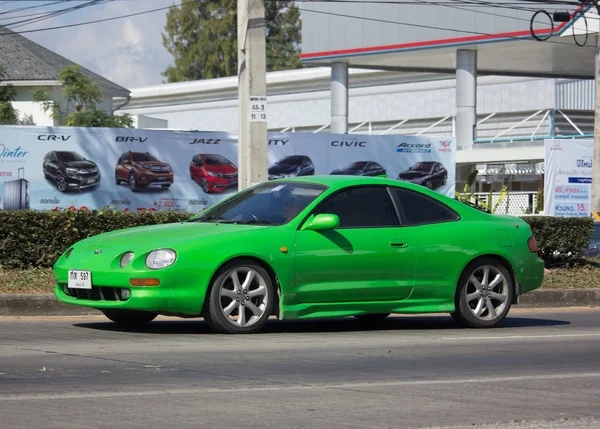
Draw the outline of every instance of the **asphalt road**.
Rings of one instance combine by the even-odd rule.
[[[149,428],[170,426],[174,428],[375,428],[476,427],[480,429],[517,429],[532,428],[575,429],[600,428],[600,309],[571,309],[559,311],[527,311],[514,309],[502,328],[491,330],[459,330],[449,316],[397,316],[373,326],[351,319],[305,323],[271,322],[264,333],[250,336],[213,335],[201,320],[159,319],[140,332],[124,332],[103,318],[0,318],[0,428]]]

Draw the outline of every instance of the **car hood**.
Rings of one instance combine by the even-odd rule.
[[[399,177],[409,180],[417,179],[426,177],[430,175],[430,173],[421,171],[413,170],[409,170],[400,174]]]
[[[96,168],[97,166],[95,162],[84,160],[86,161],[75,161],[67,162],[66,161],[65,166],[71,168],[83,169],[87,169]]]
[[[283,174],[295,172],[300,166],[297,164],[275,164],[268,169],[268,173],[271,174]]]
[[[159,248],[174,248],[188,241],[211,237],[219,241],[226,235],[233,234],[242,234],[247,231],[253,231],[270,228],[269,226],[224,224],[202,222],[183,222],[130,228],[101,234],[81,241],[74,246],[77,252],[101,250],[112,255],[130,250],[137,252],[144,252]]]
[[[230,164],[226,164],[208,165],[208,164],[204,166],[206,170],[212,172],[228,174],[235,173],[237,172],[237,168],[234,166]]]
[[[160,166],[168,166],[169,164],[165,162],[153,161],[136,161],[136,162],[138,165],[145,164],[143,165]]]

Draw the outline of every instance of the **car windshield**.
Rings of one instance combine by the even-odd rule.
[[[132,153],[132,157],[133,161],[140,162],[146,161],[159,162],[159,160],[153,156],[149,154],[141,153]]]
[[[290,165],[295,165],[299,164],[303,161],[304,157],[300,156],[289,156],[277,162],[277,164]]]
[[[295,183],[268,182],[239,193],[228,199],[209,208],[196,217],[191,219],[190,222],[209,222],[266,225],[281,225],[287,223],[293,219],[322,193],[326,190],[326,186],[316,184],[293,182]]]
[[[367,163],[365,162],[354,162],[347,167],[347,169],[353,169],[360,170],[364,169]]]
[[[80,161],[84,161],[85,159],[80,155],[74,152],[56,152],[59,161],[64,162]]]
[[[203,155],[203,160],[204,160],[206,164],[213,165],[227,165],[232,163],[229,160],[222,156],[217,154],[213,154],[211,155]]]
[[[419,162],[411,167],[410,169],[412,170],[425,171],[431,171],[435,163],[431,162]]]

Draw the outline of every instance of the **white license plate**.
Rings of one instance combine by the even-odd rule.
[[[85,271],[69,270],[68,286],[69,288],[84,289],[92,289],[91,275],[91,271]]]
[[[87,184],[91,184],[95,183],[95,179],[88,179],[87,182]]]

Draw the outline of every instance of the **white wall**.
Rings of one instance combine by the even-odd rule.
[[[44,113],[39,103],[33,103],[33,93],[36,87],[30,86],[15,86],[16,92],[15,100],[13,103],[14,108],[18,111],[21,119],[28,115],[32,116],[35,125],[40,126],[59,126],[58,122],[53,120],[50,115],[50,112]],[[51,98],[59,101],[64,108],[67,106],[60,86],[53,86],[51,87],[45,87]],[[110,113],[113,106],[113,99],[112,95],[103,95],[101,103],[96,107],[101,110],[105,110]]]
[[[39,126],[52,126],[56,125],[49,115],[43,112],[41,105],[32,101],[33,95],[34,87],[15,87],[16,93],[15,101],[13,102],[13,106],[18,112],[21,119],[28,115],[31,115],[34,123]]]

